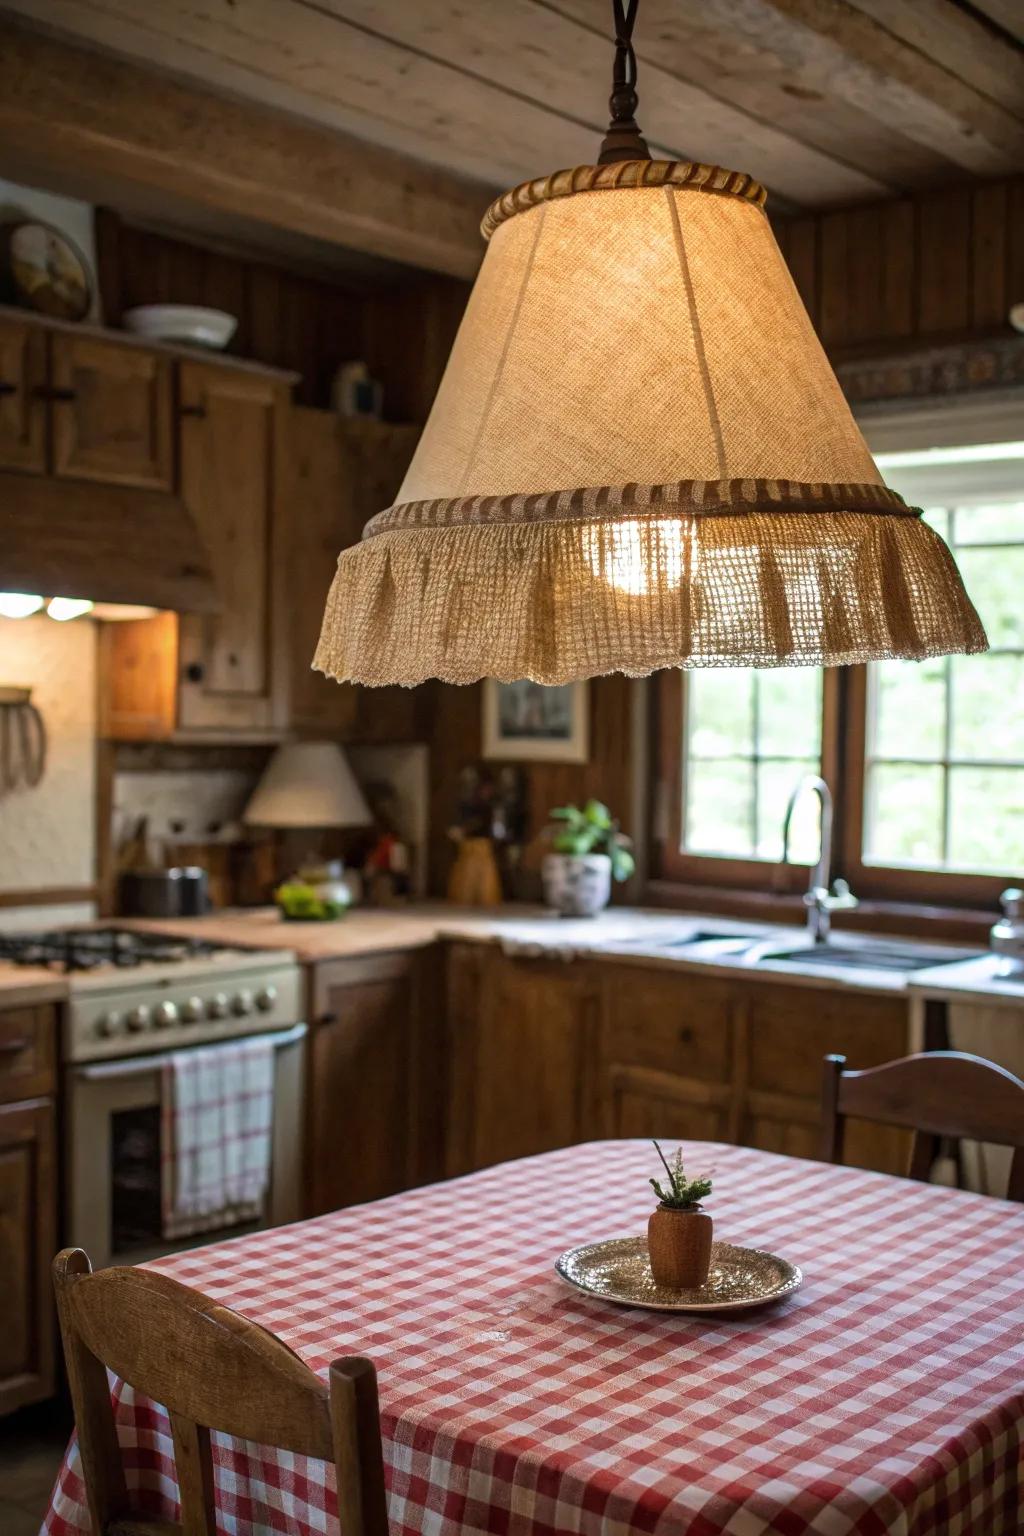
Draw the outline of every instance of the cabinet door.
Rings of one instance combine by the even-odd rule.
[[[672,1143],[685,1140],[728,1141],[731,1094],[728,1086],[719,1088],[696,1080],[648,1069],[616,1066],[607,1074],[606,1135],[618,1138],[664,1139]]]
[[[52,1100],[37,1100],[0,1107],[0,1318],[0,1414],[51,1395],[55,1385],[54,1361],[55,1321],[49,1268],[56,1248],[56,1170],[54,1110]]]
[[[310,1122],[309,1214],[317,1214],[352,1204],[379,1199],[408,1186],[411,1137],[410,1066],[412,1025],[416,999],[415,956],[400,954],[321,963],[314,968],[312,982],[312,1038],[309,1076]]]
[[[39,392],[45,383],[45,358],[46,334],[41,328],[18,320],[3,318],[0,322],[0,467],[40,473],[46,469],[46,403]]]
[[[735,1054],[737,990],[730,981],[638,966],[621,966],[609,970],[605,989],[601,1052],[601,1097],[605,1131],[609,1136],[735,1141],[737,1096]]]
[[[193,515],[210,560],[222,612],[205,618],[185,617],[181,620],[179,724],[183,728],[267,731],[283,723],[284,689],[280,662],[285,641],[277,605],[285,592],[273,542],[277,478],[282,473],[281,390],[273,381],[220,366],[187,363],[180,366],[180,492]]]
[[[4,1008],[0,1013],[0,1104],[50,1095],[55,1089],[57,1031],[57,1011],[53,1005],[46,1005]]]
[[[415,446],[418,431],[415,427],[345,419],[321,410],[294,407],[288,414],[291,475],[289,502],[295,513],[290,519],[288,543],[290,694],[292,724],[305,729],[341,731],[349,738],[392,740],[415,735],[417,696],[413,690],[400,688],[366,690],[350,684],[340,684],[312,670],[311,663],[318,642],[325,604],[341,550],[358,542],[366,521],[393,502]]]
[[[572,964],[511,959],[496,951],[488,953],[482,981],[482,1005],[476,1057],[473,1164],[479,1168],[575,1143],[583,1138],[596,998],[588,981],[575,972]]]
[[[820,1155],[820,1098],[824,1055],[837,1052],[845,1055],[852,1070],[872,1066],[905,1055],[908,1043],[908,1013],[905,999],[814,987],[749,983],[742,1046],[745,1084],[739,1138],[742,1144],[814,1159]],[[853,1165],[894,1173],[906,1172],[908,1139],[905,1132],[852,1120],[847,1132],[845,1161]]]
[[[51,401],[54,474],[65,477],[170,490],[173,476],[171,441],[171,365],[169,359],[146,349],[57,332],[51,336]]]

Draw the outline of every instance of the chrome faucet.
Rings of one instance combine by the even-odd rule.
[[[783,822],[783,845],[782,864],[788,864],[791,821],[797,803],[805,790],[813,790],[818,796],[821,807],[820,847],[818,863],[811,870],[808,889],[803,898],[807,913],[808,932],[814,944],[825,944],[829,941],[832,911],[837,910],[851,910],[859,904],[845,880],[837,879],[831,889],[829,884],[832,846],[833,802],[831,792],[825,780],[817,775],[805,775],[798,782],[790,795]]]

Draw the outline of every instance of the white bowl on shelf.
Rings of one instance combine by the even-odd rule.
[[[199,346],[209,349],[220,350],[227,346],[237,328],[238,318],[220,310],[203,307],[169,304],[138,306],[125,312],[123,322],[128,331],[151,340]]]

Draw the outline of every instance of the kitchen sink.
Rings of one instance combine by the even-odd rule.
[[[865,944],[857,947],[828,943],[815,946],[763,952],[758,958],[759,962],[790,962],[806,966],[814,966],[908,972],[959,962],[976,957],[977,951],[938,951],[920,946],[891,944]]]

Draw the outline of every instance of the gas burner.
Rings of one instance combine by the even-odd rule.
[[[202,940],[111,927],[58,929],[37,933],[0,933],[0,959],[18,965],[45,967],[63,973],[94,970],[101,967],[128,969],[149,963],[174,964],[215,954],[223,950],[225,946]]]

